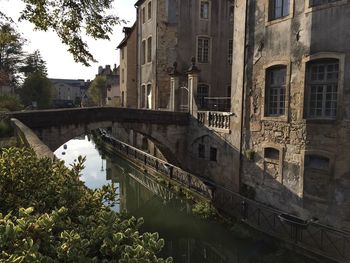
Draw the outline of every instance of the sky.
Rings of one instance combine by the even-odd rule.
[[[49,78],[76,79],[94,79],[100,65],[102,66],[109,65],[113,68],[115,64],[119,65],[119,52],[116,48],[119,43],[125,36],[121,29],[125,26],[132,26],[136,18],[136,13],[134,4],[137,0],[114,0],[114,8],[113,12],[122,19],[129,21],[125,24],[122,24],[116,27],[113,33],[110,37],[112,41],[102,40],[97,40],[89,39],[84,36],[88,45],[90,51],[98,62],[91,64],[90,68],[74,61],[72,55],[66,50],[68,49],[59,39],[54,32],[48,32],[34,31],[32,25],[28,22],[17,22],[17,29],[28,42],[24,48],[25,51],[32,52],[38,48],[43,58],[47,64]],[[0,0],[0,10],[17,21],[21,10],[23,10],[23,2],[20,0]]]

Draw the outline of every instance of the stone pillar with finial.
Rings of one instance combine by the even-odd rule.
[[[171,72],[169,73],[170,77],[170,94],[169,105],[169,109],[170,111],[174,111],[176,110],[175,106],[176,104],[175,102],[176,98],[175,93],[176,95],[176,91],[179,87],[179,83],[180,75],[181,75],[177,70],[177,63],[176,60],[173,64],[173,67]]]
[[[196,61],[194,56],[191,60],[191,65],[187,72],[188,76],[188,85],[189,105],[189,110],[190,114],[196,118],[197,118],[197,113],[198,109],[196,101],[197,95],[198,80],[200,71],[195,64]]]

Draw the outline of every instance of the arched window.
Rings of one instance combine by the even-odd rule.
[[[339,75],[339,59],[317,59],[319,60],[314,60],[307,63],[306,74],[306,84],[305,88],[306,96],[306,117],[316,119],[335,119],[337,114],[337,107]]]
[[[280,65],[271,67],[266,70],[266,77],[265,100],[265,116],[280,116],[285,115],[286,111],[286,66]]]

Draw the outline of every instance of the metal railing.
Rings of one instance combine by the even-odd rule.
[[[203,111],[199,111],[198,110],[197,115],[198,122],[210,128],[216,129],[227,130],[227,132],[230,128],[230,113],[228,112],[223,112]]]
[[[350,233],[317,223],[318,222],[308,221],[286,214],[282,211],[267,206],[245,197],[235,192],[229,190],[206,179],[198,177],[155,157],[106,135],[101,138],[109,142],[121,152],[131,158],[151,167],[172,179],[206,197],[212,199],[215,206],[222,212],[230,216],[238,219],[254,228],[271,236],[278,238],[294,245],[300,248],[336,262],[346,263],[350,262]]]
[[[309,251],[315,254],[337,262],[350,262],[350,233],[343,231],[314,222],[310,221],[304,221],[294,216],[288,215],[292,220],[288,220],[282,215],[286,215],[281,211],[271,208],[223,188],[217,188],[214,193],[214,201],[215,205],[228,215],[241,220],[252,227],[263,232],[297,246],[302,249]]]
[[[142,165],[146,165],[153,168],[156,171],[162,174],[188,188],[202,195],[207,198],[212,198],[212,190],[209,185],[204,182],[208,180],[202,179],[185,171],[178,167],[174,166],[170,164],[165,161],[155,157],[138,149],[120,141],[105,133],[100,133],[101,138],[106,142],[110,144],[117,150],[131,159]]]

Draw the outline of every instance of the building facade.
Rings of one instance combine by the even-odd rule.
[[[118,46],[118,48],[120,51],[120,81],[121,103],[121,107],[133,108],[137,108],[137,76],[136,72],[137,66],[137,47],[136,42],[137,38],[136,23],[131,27],[124,27],[123,30],[125,37]]]
[[[99,66],[97,76],[104,76],[106,79],[107,87],[105,95],[105,105],[109,106],[113,106],[116,107],[121,105],[121,101],[120,82],[120,70],[119,66],[117,67],[115,63],[113,70],[110,65],[106,65],[104,69],[102,66]]]
[[[49,79],[53,86],[53,96],[52,101],[53,107],[59,107],[57,108],[66,107],[80,106],[82,101],[87,99],[87,90],[90,83],[80,79],[76,80],[72,79]]]
[[[250,197],[274,207],[305,218],[316,218],[324,223],[335,225],[349,229],[350,225],[350,142],[348,138],[350,131],[350,61],[350,47],[348,43],[348,29],[350,25],[350,3],[346,0],[333,1],[329,0],[277,0],[255,1],[237,0],[235,5],[232,80],[232,104],[231,111],[236,115],[231,118],[231,142],[245,157],[241,160],[236,157],[233,164],[241,169],[240,180],[241,189],[249,190]]]
[[[135,5],[137,9],[137,17],[138,77],[138,104],[139,108],[158,109],[170,109],[170,81],[169,74],[173,69],[173,63],[177,62],[177,71],[183,75],[180,84],[183,91],[178,90],[178,96],[182,96],[187,86],[187,71],[191,64],[191,58],[195,56],[197,66],[201,70],[198,85],[198,93],[200,105],[204,107],[206,102],[205,98],[212,97],[226,97],[230,95],[230,80],[232,57],[232,1],[222,0],[217,1],[205,0],[169,0],[165,1],[153,0],[139,0]],[[186,110],[186,104],[182,108]]]

